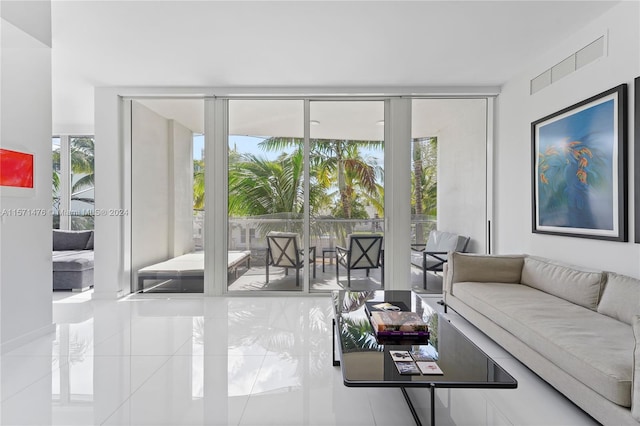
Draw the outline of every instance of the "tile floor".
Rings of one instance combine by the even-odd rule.
[[[399,390],[346,388],[342,383],[340,369],[331,365],[331,309],[328,297],[243,297],[205,298],[200,295],[139,295],[118,301],[90,301],[90,294],[63,294],[54,295],[54,320],[57,325],[57,333],[4,355],[1,360],[0,425],[407,425],[414,424]],[[436,390],[436,423],[441,425],[589,425],[595,422],[458,316],[451,314],[450,319],[519,380],[519,388],[515,390]],[[427,422],[428,395],[425,390],[409,390],[419,412]]]

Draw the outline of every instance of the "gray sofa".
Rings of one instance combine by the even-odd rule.
[[[596,271],[528,255],[499,256],[452,253],[445,271],[444,294],[445,305],[459,313],[595,419],[605,425],[640,425],[640,280],[609,272]]]
[[[92,230],[84,231],[75,231],[57,230],[53,229],[53,250],[52,254],[53,268],[53,290],[76,290],[83,291],[93,286],[94,254],[93,248],[94,234]]]

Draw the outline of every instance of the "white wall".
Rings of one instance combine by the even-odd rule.
[[[628,83],[631,95],[633,78],[640,75],[640,4],[636,2],[622,2],[566,40],[561,40],[543,56],[535,59],[518,75],[505,84],[498,99],[497,128],[497,139],[495,147],[495,205],[494,241],[496,253],[527,253],[549,257],[580,265],[584,265],[640,277],[640,244],[612,242],[589,239],[533,234],[531,230],[531,145],[530,128],[531,122],[623,83]],[[608,31],[608,55],[580,69],[536,93],[529,96],[529,81]],[[633,104],[629,102],[629,141],[633,140],[632,120]],[[632,218],[633,188],[629,187],[629,218]],[[634,167],[630,159],[628,181],[631,186]],[[629,222],[629,237],[633,236],[633,222]],[[629,159],[633,157],[633,146],[630,142]]]
[[[35,192],[25,197],[14,197],[3,195],[0,199],[0,210],[28,209],[25,216],[5,216],[0,219],[0,338],[3,353],[31,339],[53,331],[51,298],[52,286],[52,217],[41,212],[48,212],[52,208],[51,91],[51,40],[50,27],[51,11],[49,2],[42,1],[27,5],[23,11],[19,2],[2,3],[0,78],[1,93],[0,114],[0,146],[29,152],[35,154]],[[33,28],[39,29],[32,35]]]
[[[134,272],[145,266],[165,260],[170,257],[169,236],[170,229],[169,206],[170,194],[169,155],[169,125],[167,120],[134,100],[132,104],[132,134],[131,138],[132,156],[131,179],[132,183],[131,226],[132,233],[131,240],[131,267]]]
[[[174,257],[193,251],[194,247],[193,232],[193,132],[174,120],[169,120],[170,142],[170,171],[171,175],[170,184],[171,198],[169,206],[171,210],[170,255]]]
[[[134,272],[141,268],[167,259],[193,251],[193,230],[192,226],[193,210],[193,196],[192,181],[193,177],[192,145],[193,135],[191,131],[176,121],[167,119],[134,100],[132,104],[131,159],[132,163],[131,172],[132,191],[131,210],[131,268]]]

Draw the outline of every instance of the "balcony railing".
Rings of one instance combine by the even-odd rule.
[[[269,231],[296,232],[303,236],[304,221],[300,218],[294,217],[277,217],[262,216],[256,217],[229,218],[228,239],[228,250],[252,250],[252,257],[258,260],[263,257],[266,249],[266,240],[265,236]],[[322,217],[316,217],[310,219],[310,245],[315,246],[318,253],[324,249],[332,249],[337,245],[344,245],[347,235],[351,233],[369,232],[384,233],[384,218],[360,219],[345,219]],[[426,241],[429,232],[436,227],[436,221],[434,217],[414,216],[411,221],[411,227],[412,243],[420,243]],[[204,245],[204,211],[197,211],[194,215],[194,239],[197,249],[202,249]],[[421,237],[415,234],[421,230]]]

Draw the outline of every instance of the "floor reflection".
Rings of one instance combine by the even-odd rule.
[[[332,366],[331,302],[329,297],[230,297],[206,298],[201,296],[161,298],[138,295],[121,301],[93,301],[86,295],[55,296],[54,306],[55,333],[3,355],[0,360],[0,424],[7,425],[234,425],[375,424],[414,425],[400,393],[394,389],[366,389],[348,388],[343,385],[340,369]],[[517,393],[504,394],[509,405],[501,403],[501,393],[437,392],[444,424],[463,424],[472,418],[476,424],[511,423],[536,424],[536,407],[545,406],[540,412],[552,413],[564,424],[586,424],[584,414],[556,397],[535,398],[527,387],[526,372],[520,371],[519,381],[530,409],[521,417],[509,409]],[[426,393],[415,390],[419,408],[425,412]],[[536,377],[528,380],[539,387]]]

